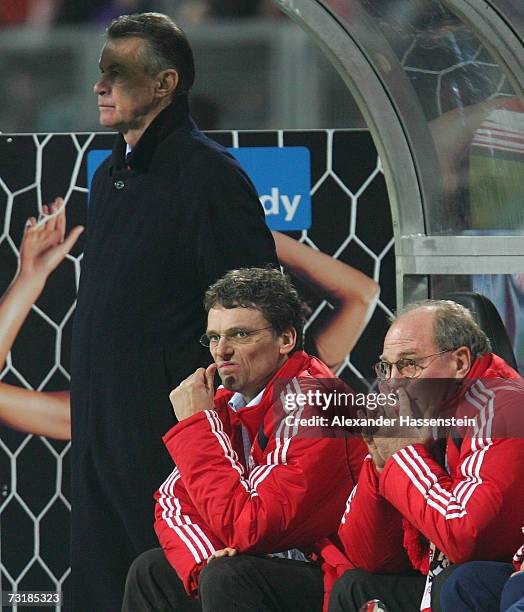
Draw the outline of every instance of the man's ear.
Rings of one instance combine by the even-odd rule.
[[[156,88],[156,92],[158,96],[162,98],[168,96],[172,96],[177,88],[179,81],[179,77],[178,72],[174,69],[166,69],[158,74]]]
[[[469,348],[465,346],[461,346],[453,351],[452,354],[455,363],[456,373],[455,378],[464,378],[467,374],[471,368],[472,360],[471,356],[471,352]]]
[[[281,334],[280,337],[281,344],[280,345],[280,352],[282,355],[289,354],[295,347],[297,340],[297,333],[295,327],[290,327]]]

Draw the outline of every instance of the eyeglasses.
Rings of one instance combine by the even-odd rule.
[[[392,363],[382,360],[374,364],[373,368],[378,379],[383,381],[391,379],[392,369],[395,365],[400,375],[406,378],[417,378],[423,370],[429,367],[430,363],[424,366],[418,363],[431,357],[435,357],[454,350],[455,349],[448,349],[437,353],[416,359],[404,358]]]
[[[266,327],[250,330],[239,328],[234,328],[223,334],[211,333],[205,333],[200,337],[199,342],[204,346],[210,348],[215,348],[219,343],[221,338],[224,338],[228,343],[237,344],[247,344],[251,341],[254,334],[267,329],[272,329],[273,326],[266,326]]]

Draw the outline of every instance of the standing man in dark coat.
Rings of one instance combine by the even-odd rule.
[[[161,438],[175,423],[168,396],[171,389],[198,367],[209,363],[209,357],[197,341],[206,325],[202,302],[206,287],[232,268],[276,263],[274,245],[253,185],[238,164],[226,151],[202,135],[189,116],[187,95],[194,78],[193,54],[185,36],[168,17],[154,13],[118,17],[109,27],[100,60],[101,78],[95,85],[101,124],[119,131],[111,156],[100,166],[93,179],[84,258],[73,332],[72,363],[72,583],[74,612],[115,612],[120,608],[127,569],[137,555],[155,545],[153,493],[173,468]]]

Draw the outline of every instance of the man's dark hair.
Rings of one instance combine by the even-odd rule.
[[[491,345],[490,340],[475,320],[470,310],[462,305],[450,300],[423,300],[409,304],[398,313],[396,318],[422,308],[433,310],[435,314],[433,334],[436,344],[440,351],[451,351],[462,346],[469,347],[473,360],[491,351]]]
[[[144,68],[147,74],[154,75],[163,70],[173,67],[178,72],[179,80],[175,95],[187,93],[193,84],[195,74],[193,53],[185,34],[173,20],[164,14],[151,12],[139,14],[123,15],[113,20],[106,32],[108,40],[130,37],[138,37],[144,39],[147,43],[143,57]]]
[[[291,327],[295,328],[297,335],[295,350],[302,348],[303,332],[303,324],[302,305],[298,294],[288,277],[275,268],[244,268],[230,271],[207,289],[204,300],[204,306],[207,314],[212,307],[219,305],[227,309],[238,307],[253,308],[260,310],[268,322],[272,325],[274,332],[278,335]]]

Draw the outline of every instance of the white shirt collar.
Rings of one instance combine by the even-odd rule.
[[[237,392],[231,397],[229,401],[229,405],[235,412],[244,407],[251,407],[256,405],[260,403],[263,394],[265,390],[265,388],[260,391],[258,395],[252,399],[247,405],[244,397],[241,393]]]

